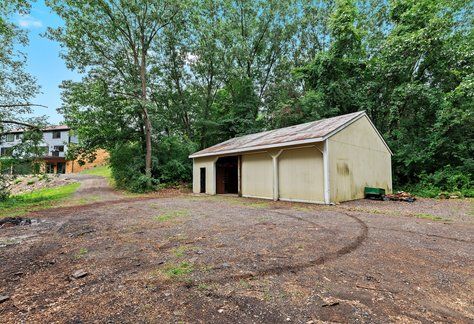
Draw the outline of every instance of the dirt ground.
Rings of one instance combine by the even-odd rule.
[[[155,197],[125,197],[108,191],[107,186],[92,179],[79,196],[98,195],[93,188],[99,186],[111,200],[94,202],[80,207],[69,206],[32,213],[28,217],[34,220],[31,225],[0,228],[0,297],[0,322],[82,323],[91,322],[216,323],[237,322],[241,323],[394,322],[474,322],[474,221],[472,200],[419,200],[412,204],[403,202],[355,201],[334,206],[283,203],[223,196],[214,197],[183,194]]]

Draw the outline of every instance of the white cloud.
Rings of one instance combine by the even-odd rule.
[[[29,15],[20,15],[18,21],[18,25],[23,28],[41,28],[43,25],[43,23],[39,20]]]

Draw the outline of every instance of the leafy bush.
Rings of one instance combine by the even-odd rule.
[[[109,161],[113,179],[114,179],[117,188],[126,190],[137,193],[145,192],[157,189],[159,183],[161,188],[166,184],[176,184],[190,181],[192,176],[192,162],[188,157],[195,149],[195,144],[189,140],[174,136],[164,136],[159,139],[153,149],[153,178],[147,177],[144,173],[145,168],[144,149],[137,143],[128,143],[117,145],[114,149],[110,151],[110,157]]]
[[[10,194],[9,188],[9,184],[6,177],[1,172],[0,174],[0,202],[7,200]]]
[[[192,162],[188,157],[192,152],[196,151],[195,144],[189,140],[174,136],[161,137],[159,144],[155,149],[157,160],[156,174],[161,183],[169,183],[190,182],[192,177]]]
[[[159,182],[155,179],[148,177],[144,174],[145,164],[143,148],[137,143],[125,143],[123,144],[118,144],[110,153],[109,161],[113,179],[117,188],[126,190],[137,193],[141,193],[153,190]]]
[[[474,191],[472,173],[458,168],[454,168],[450,166],[446,166],[446,167],[431,174],[422,173],[419,177],[420,181],[416,184],[407,187],[407,189],[418,196],[434,198],[443,195],[447,196],[454,195],[460,197],[474,197]]]

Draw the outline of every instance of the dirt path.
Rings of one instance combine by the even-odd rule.
[[[474,318],[473,289],[474,255],[472,205],[471,201],[424,201],[419,204],[389,204],[361,201],[331,207],[233,198],[182,195],[174,197],[116,198],[83,206],[67,207],[37,212],[29,216],[39,221],[32,225],[0,229],[0,242],[11,242],[0,248],[0,294],[10,298],[0,304],[1,322],[105,322],[218,323],[229,322],[252,323],[365,322],[376,323],[399,322],[472,322]],[[416,218],[419,213],[426,215],[432,213],[442,217],[441,221]],[[72,275],[80,269],[88,273],[84,277],[75,279]],[[91,181],[86,196],[95,190],[94,186],[102,182]]]
[[[109,184],[109,180],[103,177],[99,176],[83,174],[69,174],[65,175],[60,176],[67,179],[72,179],[77,181],[81,183],[81,185],[75,193],[71,199],[80,199],[93,202],[94,201],[104,201],[122,199],[125,197],[122,193],[113,189]]]

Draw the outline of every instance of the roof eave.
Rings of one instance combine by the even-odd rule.
[[[306,144],[316,143],[324,141],[324,138],[320,137],[315,138],[288,142],[286,142],[259,146],[232,150],[213,152],[206,153],[202,154],[195,153],[189,156],[189,158],[196,158],[216,156],[223,155],[229,155],[234,154],[251,152],[265,150],[273,148],[283,147],[290,146]]]

